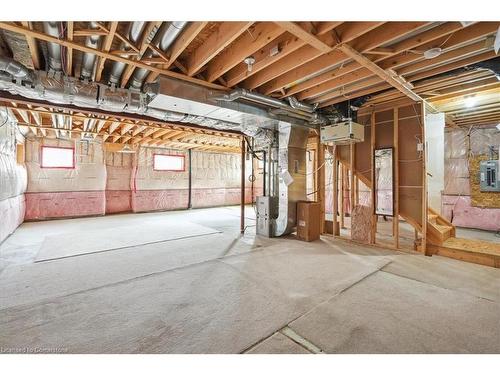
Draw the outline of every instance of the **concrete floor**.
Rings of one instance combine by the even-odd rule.
[[[357,245],[327,237],[312,243],[299,242],[292,237],[272,239],[256,237],[253,208],[247,207],[247,229],[244,236],[239,235],[239,207],[226,207],[200,210],[111,216],[24,224],[0,246],[0,347],[2,352],[23,351],[77,353],[500,353],[500,270],[436,256],[429,258],[418,254]],[[148,227],[156,229],[164,225],[166,236],[148,234]],[[197,236],[189,237],[180,227],[193,228]],[[97,239],[108,238],[101,248]],[[120,248],[109,246],[115,239]],[[45,256],[37,257],[42,249]]]

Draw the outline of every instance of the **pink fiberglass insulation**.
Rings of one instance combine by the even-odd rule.
[[[106,200],[104,191],[82,191],[80,192],[58,192],[26,193],[26,220],[41,220],[55,218],[103,215],[105,214],[105,204]]]
[[[102,144],[99,140],[89,142],[76,140],[36,138],[30,138],[27,143],[26,154],[26,161],[28,172],[28,187],[26,195],[26,220],[41,220],[55,218],[66,218],[84,216],[104,215],[106,200],[105,190],[106,182],[106,169]],[[75,167],[71,169],[44,168],[41,164],[41,146],[62,147],[75,148]]]
[[[132,196],[132,192],[129,190],[119,191],[121,190],[106,190],[105,193],[106,200],[105,207],[105,213],[110,214],[124,212],[128,212],[132,211],[132,202],[131,204]]]
[[[141,212],[161,210],[167,210],[186,209],[188,201],[188,189],[170,189],[168,190],[147,190],[133,191],[131,198],[133,212]]]
[[[474,228],[493,231],[497,231],[500,230],[500,209],[490,208],[481,208],[471,206],[470,196],[456,196],[442,195],[442,213],[444,217],[451,221],[454,225],[459,227]]]

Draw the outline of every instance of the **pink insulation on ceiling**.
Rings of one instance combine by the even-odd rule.
[[[26,170],[23,164],[18,164],[16,156],[16,144],[24,141],[13,119],[9,116],[7,112],[0,112],[0,214],[0,243],[17,228],[24,221],[25,205],[24,193],[26,189],[27,179],[27,175]]]

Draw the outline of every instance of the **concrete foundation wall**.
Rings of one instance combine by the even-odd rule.
[[[16,144],[25,142],[23,136],[21,135],[13,118],[9,116],[7,112],[0,112],[0,243],[9,235],[23,222],[25,213],[25,202],[24,193],[26,189],[27,178],[26,169],[22,163],[18,165],[16,154]]]

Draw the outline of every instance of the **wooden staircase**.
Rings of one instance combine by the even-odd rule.
[[[428,208],[428,215],[426,227],[427,231],[426,252],[426,256],[438,255],[452,258],[464,261],[500,268],[500,243],[496,243],[472,239],[457,238],[455,226],[432,208]],[[415,228],[418,232],[422,232],[422,227],[415,219],[400,212],[400,217]],[[354,173],[366,186],[371,187],[371,181],[367,177],[355,170]],[[421,240],[415,241],[415,248],[417,251],[421,249]],[[349,168],[349,163],[345,161],[341,161]]]
[[[428,208],[427,231],[427,243],[430,244],[441,245],[448,239],[455,236],[455,229],[454,225],[431,208]]]
[[[469,262],[500,268],[500,244],[472,239],[456,238],[455,227],[450,222],[429,207],[427,226],[427,255],[439,255]]]

